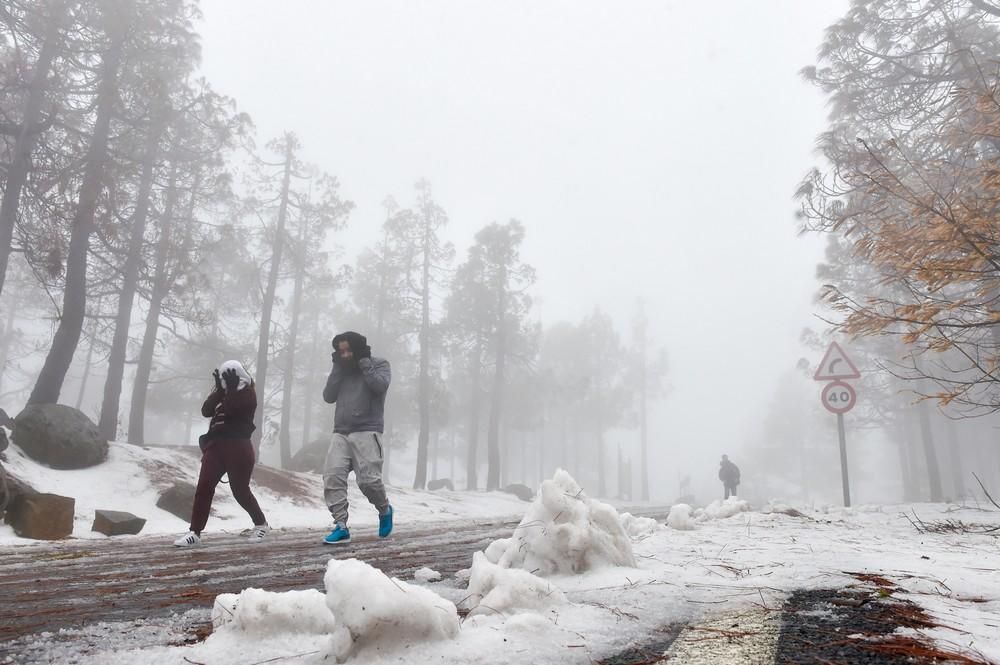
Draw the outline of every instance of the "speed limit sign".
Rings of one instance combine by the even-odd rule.
[[[857,397],[854,388],[848,383],[841,381],[835,381],[826,385],[823,390],[821,398],[824,407],[829,411],[835,414],[843,414],[849,412],[855,405]]]

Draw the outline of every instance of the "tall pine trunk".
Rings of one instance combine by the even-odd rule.
[[[456,445],[456,430],[453,425],[449,434],[449,479],[451,479],[454,485],[455,480],[455,469],[457,452]]]
[[[959,501],[965,496],[966,492],[964,484],[964,466],[962,458],[962,453],[958,438],[957,425],[952,421],[947,421],[948,435],[948,447],[949,461],[953,490],[953,500]]]
[[[291,465],[291,442],[292,388],[294,384],[295,358],[302,297],[302,292],[305,273],[304,257],[300,255],[296,270],[293,291],[291,318],[288,343],[286,347],[281,409],[281,428],[279,434],[279,442],[280,464],[282,469],[289,469]],[[300,224],[298,239],[299,250],[303,252],[307,224],[305,215],[303,215]]]
[[[118,305],[114,331],[108,359],[108,366],[98,427],[102,436],[110,440],[117,438],[119,411],[122,383],[127,354],[133,307],[145,242],[145,234],[153,183],[153,177],[159,151],[159,144],[165,125],[165,112],[159,111],[159,115],[152,122],[144,149],[140,182],[125,263],[122,269],[122,284]]]
[[[922,497],[914,451],[915,445],[915,438],[912,414],[912,410],[908,408],[900,414],[901,423],[900,430],[901,437],[899,450],[904,482],[904,501],[909,502],[919,501]]]
[[[430,422],[430,385],[429,370],[430,338],[430,281],[431,219],[425,218],[424,222],[425,226],[423,242],[423,256],[421,294],[421,325],[419,335],[419,368],[418,391],[419,429],[414,489],[424,489],[426,484]]]
[[[260,403],[254,418],[255,429],[252,439],[258,459],[266,402],[266,382],[267,376],[272,312],[280,269],[284,238],[284,231],[287,216],[294,144],[291,135],[285,135],[285,158],[281,194],[269,275],[263,300],[255,374],[256,389]]]
[[[500,482],[500,423],[503,415],[506,353],[506,321],[502,318],[498,330],[495,354],[495,367],[491,399],[491,408],[489,418],[487,446],[488,469],[487,474],[487,491],[499,490]],[[504,298],[501,297],[500,312],[504,312]]]
[[[482,368],[483,343],[481,334],[477,341],[472,361],[470,383],[470,401],[467,440],[466,479],[466,490],[478,490],[478,452],[480,423],[481,397],[480,381]]]
[[[170,289],[172,278],[168,269],[168,258],[173,239],[173,216],[178,196],[177,183],[177,166],[173,165],[169,177],[156,254],[153,281],[151,288],[149,308],[146,316],[144,333],[137,363],[136,374],[132,392],[127,440],[130,444],[141,445],[145,444],[144,431],[145,408],[158,334],[163,301]],[[195,177],[186,218],[190,220],[193,216],[196,195],[200,182],[200,174]]]
[[[16,318],[15,314],[17,309],[13,302],[7,311],[7,319],[3,330],[2,343],[0,343],[0,394],[2,394],[4,376],[11,346],[13,339],[13,328]]]
[[[929,415],[927,400],[921,400],[917,405],[918,416],[921,440],[927,469],[930,492],[930,501],[939,502],[943,501],[943,496],[939,465],[934,445],[933,436]]]
[[[102,57],[100,81],[96,107],[96,118],[85,162],[85,167],[77,209],[73,221],[67,258],[61,317],[50,348],[27,404],[48,404],[57,403],[67,373],[78,345],[85,314],[87,291],[87,271],[89,243],[99,198],[103,188],[110,123],[117,97],[118,73],[123,54],[126,27],[116,21],[125,21],[124,7],[116,4],[105,17],[109,24],[110,46]]]
[[[436,427],[432,439],[432,452],[430,456],[431,468],[431,477],[434,481],[439,478],[438,469],[440,454],[440,427]]]
[[[84,368],[75,405],[76,410],[81,410],[83,401],[86,394],[86,389],[93,364],[94,349],[97,343],[97,316],[94,316],[90,325],[88,349],[84,363]],[[102,298],[98,296],[96,308],[96,312],[100,315],[102,302]]]
[[[21,193],[31,166],[31,155],[39,132],[42,107],[47,90],[52,64],[58,49],[61,26],[65,13],[65,2],[53,2],[51,15],[46,17],[47,29],[34,69],[33,75],[28,87],[28,96],[6,172],[6,180],[0,207],[0,294],[2,294],[12,248],[13,232],[19,206]]]

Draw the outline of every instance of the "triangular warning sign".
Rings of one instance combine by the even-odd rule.
[[[823,381],[859,378],[861,374],[843,350],[836,342],[832,342],[822,360],[814,376],[815,380]]]

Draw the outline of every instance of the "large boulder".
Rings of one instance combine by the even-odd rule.
[[[16,496],[7,509],[5,516],[6,522],[11,525],[18,536],[35,539],[54,540],[72,535],[75,504],[75,499],[54,494],[36,493]]]
[[[82,469],[102,463],[108,458],[108,442],[100,434],[96,425],[83,413],[71,407],[55,404],[29,405],[16,417],[13,434],[14,442],[30,458],[56,469]]]
[[[8,436],[6,430],[0,427],[0,454],[7,449],[9,445],[9,441]]]
[[[289,470],[295,471],[306,472],[322,473],[324,469],[325,461],[330,442],[329,438],[322,438],[311,442],[299,450],[292,458]]]
[[[532,489],[522,484],[511,484],[501,489],[501,491],[508,493],[513,494],[523,501],[531,502],[534,497],[534,493]]]
[[[138,534],[147,521],[128,512],[98,509],[95,513],[95,518],[91,529],[109,536]]]
[[[427,483],[427,489],[430,491],[435,491],[441,489],[445,489],[453,491],[454,487],[451,479],[447,478],[437,479],[432,480]]]
[[[190,521],[196,488],[194,485],[183,481],[179,481],[162,493],[157,501],[156,506],[172,514],[185,521]]]

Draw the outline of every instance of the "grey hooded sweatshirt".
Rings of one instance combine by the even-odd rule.
[[[384,403],[387,390],[391,380],[390,364],[387,360],[379,358],[362,358],[355,369],[344,369],[339,364],[334,365],[323,392],[323,398],[328,403],[336,403],[334,433],[349,434],[356,432],[375,432],[382,433],[384,428]]]

